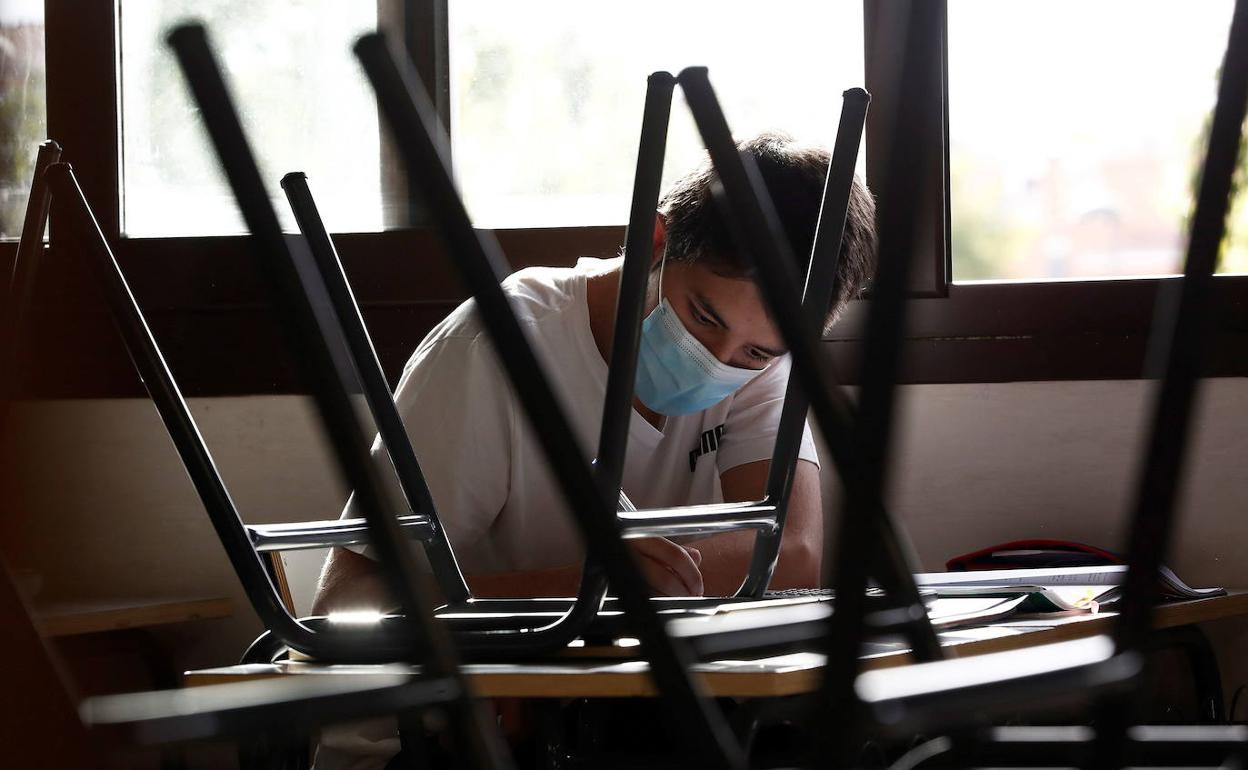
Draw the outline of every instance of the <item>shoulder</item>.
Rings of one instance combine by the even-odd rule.
[[[522,323],[541,324],[547,319],[554,316],[562,316],[571,309],[576,311],[585,301],[586,282],[589,277],[609,271],[618,265],[618,260],[583,257],[572,267],[547,267],[543,266],[524,268],[514,273],[503,281],[502,287],[511,302],[518,318]]]
[[[566,316],[568,310],[580,310],[585,301],[585,285],[588,278],[619,266],[619,259],[601,259],[584,257],[571,267],[530,267],[514,272],[500,284],[521,324],[539,325],[549,318]],[[470,298],[462,303],[430,331],[421,344],[417,352],[426,347],[443,347],[448,340],[475,340],[487,334],[475,300]]]
[[[530,336],[540,350],[565,341],[577,325],[589,323],[585,308],[585,284],[589,277],[618,267],[619,260],[582,258],[572,267],[530,267],[517,271],[506,278],[501,285],[520,324],[541,332]],[[481,359],[494,365],[492,344],[475,300],[468,298],[431,330],[416,349],[405,366],[405,375],[412,370],[434,364],[461,372],[469,361]]]

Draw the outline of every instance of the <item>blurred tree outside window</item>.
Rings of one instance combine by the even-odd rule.
[[[989,0],[950,0],[948,18],[949,163],[953,278],[958,281],[988,279],[1021,280],[1080,279],[1177,274],[1181,269],[1197,174],[1203,162],[1206,137],[1232,10],[1232,0],[1100,0],[1094,3],[1059,0],[1041,4],[1000,3]],[[1248,273],[1248,205],[1241,195],[1235,204],[1219,271]]]
[[[0,240],[14,240],[20,236],[38,145],[46,139],[44,12],[42,0],[0,0]]]
[[[954,280],[1059,280],[1172,274],[1178,270],[1233,0],[1104,0],[1092,4],[1061,0],[1038,6],[977,0],[949,0],[949,187]],[[864,84],[862,4],[781,0],[760,13],[755,2],[586,4],[565,0],[519,3],[501,0],[450,3],[449,36],[452,141],[458,182],[477,226],[523,228],[623,224],[627,215],[646,78],[654,70],[706,65],[738,137],[776,128],[809,143],[833,143],[843,89]],[[243,232],[242,223],[163,37],[171,25],[191,17],[207,23],[271,190],[288,170],[307,171],[327,223],[334,232],[379,230],[384,222],[383,157],[377,109],[349,48],[356,36],[377,26],[377,3],[328,0],[121,0],[120,9],[123,229],[129,236],[214,235]],[[0,239],[17,237],[36,146],[45,136],[42,1],[4,0],[0,8]],[[702,160],[702,144],[678,92],[673,106],[664,179],[667,186]],[[1248,273],[1248,203],[1241,194],[1234,205],[1220,271]],[[276,201],[278,213],[293,227],[286,204]]]

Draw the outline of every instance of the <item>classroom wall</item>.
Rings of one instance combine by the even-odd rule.
[[[1,488],[15,489],[19,515],[0,520],[0,540],[12,565],[41,573],[40,599],[222,595],[236,599],[235,617],[162,632],[180,668],[233,662],[259,629],[153,409],[143,400],[41,402],[22,405],[0,455]],[[892,508],[905,523],[926,569],[937,570],[952,555],[1016,537],[1071,538],[1110,547],[1118,546],[1150,388],[1147,382],[1127,381],[930,385],[903,387],[899,452],[893,474]],[[333,473],[305,398],[259,397],[193,399],[191,407],[246,520],[279,521],[336,517],[345,491]],[[1189,583],[1247,587],[1248,505],[1248,378],[1209,380],[1204,387],[1183,502],[1183,521],[1170,563]],[[1218,628],[1220,644],[1240,659],[1227,673],[1236,683],[1248,679],[1248,633]],[[835,483],[828,475],[826,500],[834,497]]]

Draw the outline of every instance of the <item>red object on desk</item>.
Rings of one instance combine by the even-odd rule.
[[[946,562],[946,571],[964,571],[1091,566],[1126,564],[1123,558],[1116,554],[1097,547],[1077,542],[1049,539],[1029,539],[1003,543],[952,558]]]

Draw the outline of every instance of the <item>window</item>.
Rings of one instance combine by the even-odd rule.
[[[42,0],[0,3],[0,138],[0,216],[0,240],[15,240],[20,234],[38,145],[46,135],[44,32],[44,10]]]
[[[1204,158],[1206,132],[1216,97],[1217,80],[1234,2],[1227,0],[1182,3],[1169,0],[1105,0],[1093,3],[1064,0],[1032,5],[975,0],[953,0],[948,7],[949,170],[953,276],[955,280],[992,279],[1034,280],[1162,275],[1180,272],[1197,175]],[[1241,202],[1233,218],[1233,236],[1220,264],[1222,272],[1248,272],[1248,208]]]
[[[689,65],[707,65],[731,127],[742,138],[766,129],[781,129],[804,141],[832,146],[844,89],[864,85],[862,3],[770,2],[762,14],[754,1],[738,0],[707,5],[656,0],[609,4],[556,0],[542,3],[540,13],[530,4],[499,0],[452,3],[450,10],[451,127],[457,177],[475,223],[486,228],[624,224],[627,218],[647,75],[659,69],[675,73]],[[673,105],[664,176],[665,187],[703,158],[703,146],[678,90]]]
[[[349,48],[357,36],[378,26],[375,3],[332,0],[215,0],[125,0],[121,5],[121,46],[123,231],[129,236],[212,235],[244,232],[242,222],[164,36],[170,26],[191,17],[206,22],[269,187],[277,195],[279,177],[290,171],[306,171],[318,195],[326,225],[335,231],[378,231],[382,223],[379,121],[375,103]],[[276,201],[276,209],[290,228],[294,226],[285,201]]]
[[[0,10],[0,241],[17,234],[36,145],[46,136],[60,141],[188,395],[283,393],[301,389],[233,204],[163,38],[164,28],[188,15],[207,21],[271,191],[286,171],[307,171],[387,370],[394,377],[423,334],[464,298],[437,238],[417,223],[368,87],[348,48],[358,33],[381,26],[406,46],[451,131],[457,176],[477,226],[494,228],[513,266],[571,263],[579,254],[612,254],[622,242],[647,73],[707,64],[733,129],[740,135],[777,127],[807,141],[831,143],[844,87],[864,84],[873,94],[860,170],[877,175],[883,154],[871,152],[897,93],[892,70],[906,2],[866,2],[576,3],[560,0],[526,4],[496,0],[113,0],[7,0]],[[909,383],[1138,377],[1161,278],[1123,279],[1177,269],[1230,12],[1230,0],[1056,1],[1041,7],[976,0],[915,0],[937,19],[916,31],[940,43],[920,74],[921,116],[902,131],[943,172],[924,188],[903,379]],[[86,283],[73,275],[75,236],[53,207],[47,290],[27,348],[60,352],[24,383],[37,396],[141,395],[141,388]],[[1211,374],[1248,376],[1248,275],[1222,275],[1216,283]],[[677,90],[665,170],[668,182],[700,160],[701,145]],[[852,379],[860,349],[861,312],[853,307],[828,340],[841,372]],[[1248,195],[1240,195],[1222,272],[1248,272]],[[0,275],[6,275],[16,244],[0,243]]]

